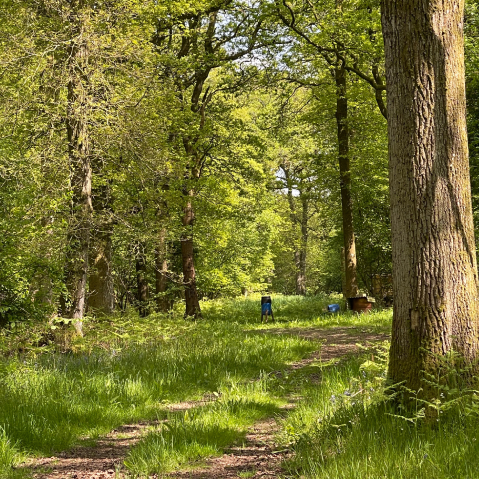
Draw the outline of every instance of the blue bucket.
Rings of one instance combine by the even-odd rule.
[[[338,304],[332,304],[328,305],[328,312],[330,312],[335,313],[340,311],[340,305]]]

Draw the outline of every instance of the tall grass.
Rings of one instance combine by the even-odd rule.
[[[261,310],[260,303],[261,295],[255,294],[248,297],[222,301],[203,301],[202,308],[208,321],[232,321],[260,329],[306,327],[311,326],[328,328],[342,326],[359,326],[379,328],[386,330],[390,329],[392,309],[376,309],[370,314],[359,314],[345,310],[345,303],[341,295],[320,295],[308,297],[298,296],[285,296],[278,294],[272,294],[272,304],[275,320],[264,324],[260,323]],[[341,314],[332,314],[327,312],[327,306],[332,303],[339,303],[341,307]]]
[[[317,347],[307,341],[292,337],[259,337],[243,331],[238,325],[225,322],[204,322],[192,325],[185,331],[179,326],[177,336],[151,338],[149,343],[122,342],[120,350],[94,348],[90,353],[46,354],[7,359],[0,362],[0,424],[5,434],[3,442],[16,450],[26,451],[31,454],[47,454],[68,448],[84,436],[97,437],[125,422],[166,416],[165,407],[168,403],[201,398],[204,394],[227,390],[229,385],[247,382],[258,378],[262,373],[284,368],[288,362],[300,359]],[[0,456],[0,468],[15,463],[11,453]]]
[[[299,406],[283,423],[283,442],[295,451],[294,458],[286,463],[285,467],[292,475],[306,478],[353,479],[424,479],[477,478],[479,469],[478,413],[464,414],[464,410],[451,411],[446,417],[439,417],[431,423],[423,421],[414,412],[400,413],[382,393],[385,364],[357,358],[349,360],[337,368],[326,367],[323,371],[321,386],[303,389],[304,400]]]
[[[24,455],[20,451],[16,444],[12,442],[10,438],[7,435],[3,428],[0,428],[0,477],[5,477],[9,473],[11,466],[15,466],[22,462]]]
[[[328,304],[332,302],[342,302],[339,296],[333,297],[322,295],[309,297],[297,296],[285,296],[277,294],[272,294],[272,303],[275,320],[283,325],[292,322],[299,321],[303,322],[317,319],[324,315]],[[204,301],[202,304],[203,311],[208,320],[217,321],[233,321],[242,324],[257,324],[260,322],[261,310],[260,305],[261,295],[254,294],[247,297],[242,297],[225,301],[220,300]]]
[[[263,375],[261,380],[254,383],[255,390],[242,383],[235,387],[233,381],[219,388],[220,398],[214,405],[179,414],[170,414],[165,422],[132,449],[125,463],[132,472],[142,477],[174,470],[186,464],[191,465],[208,455],[220,454],[224,447],[243,438],[247,427],[263,416],[279,415],[282,398],[302,397],[304,393],[317,391],[321,387],[311,385],[311,375],[317,375],[318,363],[306,368],[290,371],[283,374]],[[288,332],[291,328],[345,326],[373,326],[382,330],[390,325],[391,311],[378,311],[367,317],[349,313],[331,316],[325,312],[326,306],[339,298],[323,297],[286,297],[273,295],[273,307],[276,321],[267,325],[259,323],[259,296],[226,301],[216,301],[206,302],[203,307],[206,316],[213,324],[227,320],[237,322],[253,334],[251,340],[259,342],[264,335],[254,334],[256,329],[280,328]],[[295,426],[296,433],[292,432],[293,418],[287,423],[288,437],[306,433],[305,424],[302,418]],[[347,376],[335,375],[331,370],[338,386],[340,378],[347,383],[354,371],[350,369]],[[294,417],[302,417],[301,401],[300,412]]]
[[[243,441],[247,431],[247,427],[263,417],[269,417],[279,412],[279,406],[284,402],[274,396],[274,388],[270,377],[264,375],[257,381],[248,383],[226,384],[220,388],[218,400],[214,404],[177,413],[168,414],[166,421],[153,431],[131,450],[125,462],[126,466],[135,474],[145,476],[149,474],[170,471],[212,455],[219,455],[225,447]]]
[[[129,456],[127,462],[133,472],[142,473],[167,470],[210,454],[218,454],[226,445],[243,439],[247,427],[259,418],[276,414],[289,393],[302,394],[301,388],[307,387],[308,379],[294,374],[281,374],[290,362],[299,360],[318,348],[318,344],[290,335],[257,334],[255,329],[348,326],[386,328],[391,314],[378,312],[367,318],[349,314],[329,315],[324,312],[327,305],[339,298],[321,297],[301,298],[272,295],[276,323],[260,325],[260,296],[230,300],[207,301],[203,302],[204,322],[185,322],[177,315],[170,316],[154,315],[147,319],[139,319],[136,315],[114,316],[98,321],[86,321],[84,339],[73,339],[58,325],[18,326],[16,330],[0,332],[0,350],[5,356],[0,362],[0,477],[10,477],[9,468],[20,461],[24,454],[50,454],[70,447],[84,437],[95,438],[127,422],[153,418],[163,422]],[[213,404],[184,413],[168,413],[168,403],[199,399],[206,395],[219,399]]]

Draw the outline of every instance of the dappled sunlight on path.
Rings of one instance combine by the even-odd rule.
[[[259,422],[252,426],[243,443],[227,449],[222,456],[208,460],[205,467],[195,470],[176,472],[162,477],[172,479],[178,478],[191,479],[209,479],[251,477],[279,477],[281,473],[281,463],[285,456],[284,451],[275,451],[274,435],[280,430],[277,423],[274,419],[270,418]]]
[[[52,457],[39,459],[25,466],[33,466],[33,478],[38,479],[95,479],[118,478],[118,472],[123,468],[123,461],[130,448],[138,442],[150,426],[158,423],[144,423],[121,426],[102,439],[97,441],[95,445],[86,447],[81,445]]]

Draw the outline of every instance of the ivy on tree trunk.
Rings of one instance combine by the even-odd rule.
[[[63,300],[63,313],[67,318],[71,318],[78,334],[82,335],[82,320],[85,306],[89,253],[90,233],[92,218],[92,173],[90,161],[90,146],[88,126],[90,110],[90,102],[88,96],[88,70],[89,56],[87,27],[88,23],[87,13],[82,8],[82,2],[78,1],[72,8],[70,19],[72,27],[71,36],[71,43],[68,70],[70,76],[67,90],[68,100],[66,122],[68,141],[68,149],[71,172],[71,187],[72,191],[71,210],[67,236],[67,247],[65,267],[65,281],[68,293],[67,301]]]

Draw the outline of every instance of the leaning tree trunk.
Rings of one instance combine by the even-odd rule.
[[[463,42],[463,0],[434,0],[419,2],[415,0],[382,0],[382,15],[386,60],[388,111],[390,192],[393,260],[394,307],[392,339],[389,368],[389,379],[395,383],[403,381],[410,388],[428,387],[420,380],[424,372],[436,375],[441,357],[454,350],[460,353],[470,365],[477,356],[478,340],[478,284],[471,201],[466,126]],[[424,393],[426,397],[432,394],[430,390]]]
[[[352,211],[351,186],[351,179],[349,149],[348,109],[347,88],[347,73],[342,64],[336,67],[335,74],[337,101],[336,117],[337,123],[338,149],[338,155],[340,171],[340,184],[344,246],[344,260],[345,268],[344,272],[345,280],[344,282],[345,286],[343,293],[346,298],[357,296],[358,292],[357,279],[357,266],[356,251]]]
[[[71,172],[71,186],[72,192],[71,209],[67,237],[67,246],[65,268],[65,281],[68,293],[68,298],[63,298],[63,314],[68,318],[72,318],[77,333],[82,336],[82,320],[85,306],[90,232],[92,217],[91,185],[92,175],[90,161],[90,150],[88,124],[89,118],[88,75],[88,54],[87,35],[84,18],[78,12],[71,15],[72,33],[72,45],[70,49],[69,64],[68,101],[66,122],[68,141],[68,149]]]

